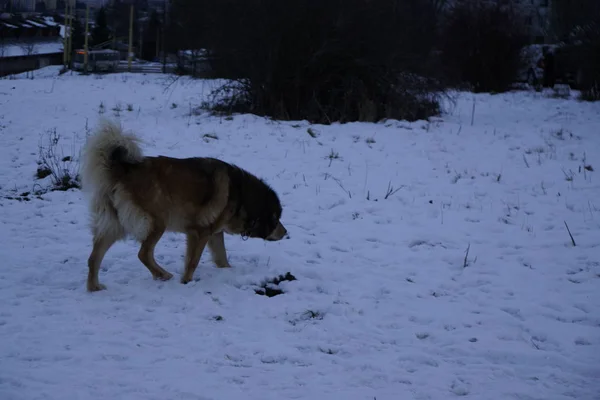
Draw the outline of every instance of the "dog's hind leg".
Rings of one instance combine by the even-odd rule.
[[[154,253],[156,245],[164,233],[166,228],[155,224],[146,238],[142,242],[138,255],[141,262],[145,265],[152,275],[155,280],[161,280],[166,281],[172,278],[173,275],[161,267],[155,260]]]
[[[181,283],[186,284],[193,280],[193,275],[197,267],[205,247],[208,241],[209,236],[198,230],[192,230],[187,232],[187,244],[185,268],[184,273],[181,278]]]
[[[230,268],[231,266],[227,259],[227,255],[225,246],[224,241],[224,233],[220,232],[214,234],[209,238],[208,243],[209,250],[211,251],[213,257],[213,261],[218,268]]]
[[[106,253],[109,249],[118,239],[116,236],[108,234],[102,234],[100,235],[95,235],[93,241],[93,248],[88,260],[88,269],[89,267],[87,282],[87,290],[91,292],[98,291],[106,289],[106,286],[99,283],[99,269],[102,261]]]

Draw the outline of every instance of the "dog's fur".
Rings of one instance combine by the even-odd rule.
[[[144,156],[135,135],[123,131],[120,125],[108,120],[102,120],[96,132],[87,141],[84,147],[81,174],[83,190],[89,193],[93,247],[88,262],[87,290],[94,291],[105,289],[98,279],[100,265],[107,251],[117,241],[132,237],[141,243],[138,257],[155,279],[168,280],[174,276],[161,267],[154,258],[155,246],[166,231],[185,233],[187,238],[187,248],[184,273],[181,278],[182,283],[190,283],[206,244],[212,253],[214,263],[221,268],[230,267],[224,244],[224,232],[273,241],[287,237],[287,231],[280,221],[282,208],[276,192],[260,179],[237,166],[212,158],[189,158],[183,159],[160,156],[156,157]]]

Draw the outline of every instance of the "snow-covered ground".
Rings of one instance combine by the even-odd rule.
[[[397,121],[320,126],[302,122],[278,122],[250,115],[216,117],[195,110],[216,83],[181,79],[174,84],[164,75],[57,76],[54,68],[36,72],[36,79],[0,80],[0,400],[136,399],[450,399],[461,396],[474,399],[583,400],[600,399],[600,178],[600,105],[547,97],[530,91],[491,96],[462,94],[442,118],[412,123]],[[283,220],[293,238],[275,244],[226,236],[232,270],[215,269],[206,251],[196,274],[198,281],[181,286],[184,236],[167,233],[157,247],[157,260],[176,277],[168,282],[155,282],[137,258],[136,243],[117,243],[106,256],[99,278],[109,289],[95,293],[86,293],[87,258],[91,249],[86,203],[79,190],[20,196],[48,185],[50,178],[35,180],[39,142],[49,130],[56,129],[66,156],[78,149],[103,112],[142,136],[147,155],[214,156],[235,163],[266,179],[279,194],[284,207]],[[279,284],[284,293],[271,298],[254,293],[263,281],[290,271],[298,280]]]

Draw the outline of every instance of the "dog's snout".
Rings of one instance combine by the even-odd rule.
[[[270,241],[278,241],[289,236],[286,228],[279,222],[273,231],[266,239]]]

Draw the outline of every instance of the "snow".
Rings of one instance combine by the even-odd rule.
[[[49,16],[43,16],[44,23],[49,26],[58,26],[59,24],[55,21],[53,17]]]
[[[0,399],[327,399],[487,399],[599,399],[600,384],[600,187],[596,176],[600,158],[600,104],[550,98],[545,93],[519,92],[497,95],[459,93],[455,104],[448,103],[446,115],[429,121],[311,125],[305,121],[279,122],[251,115],[213,116],[195,109],[218,83],[210,80],[173,80],[162,74],[60,75],[54,67],[36,72],[36,79],[0,79],[0,244]],[[233,269],[216,269],[205,252],[192,284],[180,285],[185,245],[183,235],[166,234],[157,247],[157,260],[176,277],[168,282],[155,282],[137,258],[138,246],[132,242],[117,243],[107,254],[99,278],[109,289],[89,294],[84,288],[91,242],[85,200],[79,190],[20,196],[48,185],[50,178],[34,180],[40,135],[56,127],[66,155],[79,148],[103,111],[142,136],[147,155],[210,156],[233,162],[264,178],[279,193],[284,208],[283,219],[292,239],[274,243],[228,236],[225,241]],[[298,280],[279,284],[285,293],[271,298],[254,294],[257,284],[290,271]],[[389,185],[397,191],[384,199]]]
[[[0,46],[0,57],[15,57],[39,54],[44,54],[63,53],[63,42],[58,40],[52,40],[54,41],[37,42],[13,44],[5,44]],[[30,49],[29,46],[33,46]]]
[[[47,27],[47,25],[39,23],[35,21],[31,20],[27,20],[25,21],[35,27]]]
[[[62,24],[60,24],[59,32],[59,36],[63,38],[65,38],[67,35],[68,37],[68,32],[70,32],[70,31],[69,27]]]

